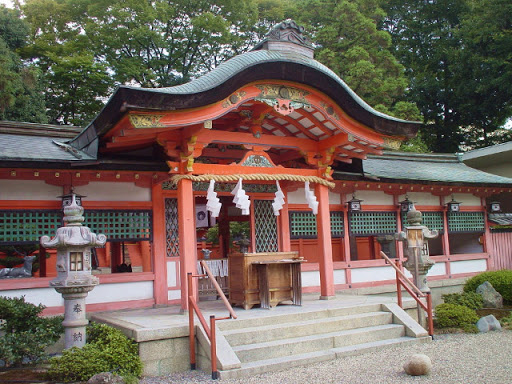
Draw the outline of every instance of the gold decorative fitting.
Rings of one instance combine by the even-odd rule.
[[[116,179],[120,179],[121,175],[120,174],[116,174],[115,177]]]
[[[206,120],[204,123],[204,128],[208,129],[212,129],[212,120]]]
[[[75,177],[80,178],[81,176],[80,172],[77,172],[75,175]]]
[[[10,174],[12,176],[16,176],[16,171],[11,171]]]
[[[58,178],[60,177],[60,173],[59,172],[55,172],[55,177]]]
[[[306,96],[310,94],[307,91],[293,87],[271,84],[255,85],[261,91],[258,97],[263,98],[275,98],[284,99],[297,102],[306,103]]]
[[[135,176],[135,180],[136,178],[137,180],[141,177],[140,176],[139,174],[135,174],[134,178]]]
[[[39,172],[37,171],[35,171],[34,174],[35,177],[39,177]]]
[[[100,178],[101,177],[100,173],[96,173],[96,178]]]
[[[152,115],[130,115],[129,118],[130,122],[134,128],[153,128],[166,127],[158,121],[165,115],[150,114]]]

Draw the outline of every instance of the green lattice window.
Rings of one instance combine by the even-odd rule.
[[[272,200],[254,200],[254,211],[255,233],[256,252],[278,252],[277,224],[277,220],[272,207]]]
[[[101,234],[105,234],[108,241],[131,241],[152,240],[152,212],[149,210],[88,210],[84,212],[84,225],[89,227],[93,233]]]
[[[422,212],[422,225],[426,226],[429,230],[438,230],[441,235],[444,231],[444,227],[443,212]],[[407,213],[402,213],[402,226],[405,228],[408,224],[406,216],[407,216]]]
[[[349,224],[350,234],[354,236],[371,236],[393,234],[397,232],[397,220],[395,212],[351,212],[349,215]]]
[[[292,239],[305,238],[317,238],[317,224],[316,215],[309,211],[289,211],[290,223],[290,236]],[[344,229],[343,212],[335,211],[330,212],[331,236],[334,237],[343,237]]]
[[[449,232],[463,232],[467,233],[472,232],[481,232],[485,231],[484,212],[452,212],[448,214],[448,222]]]
[[[166,236],[166,253],[167,257],[179,257],[179,233],[178,210],[178,200],[175,198],[165,198],[165,214]]]
[[[62,212],[58,210],[41,210],[37,211],[29,210],[0,210],[0,244],[4,245],[26,243],[38,243],[41,236],[45,235],[54,236],[57,228],[62,225]]]

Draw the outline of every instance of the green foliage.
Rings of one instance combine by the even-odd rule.
[[[477,310],[483,308],[483,300],[482,295],[475,292],[464,292],[462,293],[458,293],[446,294],[442,295],[442,299],[443,299],[445,303],[452,304],[462,305],[474,310]]]
[[[464,292],[475,292],[477,287],[486,281],[487,281],[492,285],[494,289],[502,295],[504,302],[508,303],[512,303],[512,270],[500,270],[498,271],[489,271],[481,273],[467,280],[464,286]]]
[[[7,365],[15,365],[20,366],[26,361],[33,363],[42,360],[46,358],[45,348],[55,343],[63,332],[62,321],[62,317],[56,317],[48,318],[39,316],[46,306],[40,305],[36,305],[26,302],[24,296],[17,298],[0,297],[0,319],[2,319],[2,323],[0,323],[0,331],[4,334],[0,338],[0,355]]]
[[[512,330],[512,311],[508,316],[501,319],[500,321],[501,327],[507,329]]]
[[[317,43],[316,58],[335,72],[365,101],[380,111],[397,117],[421,120],[421,116],[415,105],[403,99],[408,83],[403,66],[396,60],[391,51],[391,35],[378,27],[386,15],[376,0],[341,1],[325,0],[306,0],[297,2],[297,20],[306,27],[307,31],[312,34],[312,40]]]
[[[473,325],[478,321],[478,317],[475,311],[467,307],[462,305],[444,303],[439,305],[435,309],[435,325],[440,328],[462,328],[467,327]]]
[[[29,28],[25,21],[21,19],[19,12],[2,6],[0,8],[0,119],[46,123],[45,107],[39,70],[35,66],[22,62],[17,51],[25,45]]]
[[[462,149],[479,147],[510,140],[510,131],[501,128],[508,117],[512,115],[512,90],[508,85],[512,76],[509,53],[512,48],[512,37],[510,24],[511,2],[506,0],[485,0],[481,1],[449,0],[418,1],[413,0],[389,0],[381,3],[387,14],[382,27],[390,32],[393,40],[394,54],[405,67],[409,79],[408,100],[416,103],[425,119],[424,139],[431,151],[453,153]]]
[[[142,363],[138,354],[138,345],[132,340],[128,338],[120,331],[107,325],[96,323],[92,323],[87,329],[87,344],[82,348],[73,348],[64,351],[61,357],[55,357],[50,360],[50,366],[47,375],[50,380],[54,380],[67,382],[80,381],[85,381],[96,374],[104,372],[113,372],[121,376],[125,376],[129,378],[138,377],[142,374]]]

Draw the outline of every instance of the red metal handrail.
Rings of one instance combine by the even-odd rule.
[[[398,305],[403,308],[401,286],[415,299],[419,306],[427,312],[428,322],[428,331],[430,336],[433,337],[434,333],[432,300],[431,296],[431,292],[423,292],[409,280],[405,274],[400,269],[400,264],[399,260],[396,260],[396,265],[385,253],[381,251],[380,254],[396,271],[397,292],[397,297]],[[426,304],[421,301],[421,298],[426,298]]]
[[[189,339],[190,353],[191,369],[196,370],[195,336],[194,313],[195,312],[210,342],[211,352],[212,379],[216,380],[218,377],[217,363],[216,342],[215,322],[218,320],[232,319],[230,318],[236,319],[237,317],[234,311],[219,285],[210,270],[205,261],[201,259],[200,263],[206,273],[207,274],[199,274],[195,275],[191,273],[187,273],[188,285],[189,320]],[[229,317],[216,318],[214,314],[210,316],[210,326],[208,326],[200,309],[197,304],[193,288],[192,278],[204,277],[208,277],[216,289],[218,294],[225,305],[230,315]]]

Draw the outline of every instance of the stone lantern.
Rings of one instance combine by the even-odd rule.
[[[425,239],[437,238],[438,234],[437,230],[430,231],[426,226],[421,225],[422,219],[422,213],[414,208],[407,213],[407,221],[409,225],[405,228],[405,232],[397,233],[397,239],[406,242],[406,247],[405,252],[408,258],[404,266],[413,276],[415,285],[423,292],[431,291],[427,284],[426,276],[429,270],[435,263],[429,257],[427,244]]]
[[[73,194],[70,204],[64,207],[64,221],[66,225],[57,229],[56,236],[51,239],[47,236],[41,236],[40,243],[44,248],[57,248],[57,278],[50,282],[50,286],[63,295],[65,311],[63,325],[65,329],[65,349],[75,346],[80,347],[84,346],[86,341],[85,328],[88,323],[85,308],[85,299],[89,291],[99,284],[98,278],[90,273],[92,268],[91,261],[92,247],[104,246],[106,242],[106,236],[102,234],[97,235],[91,232],[89,228],[81,225],[84,220],[82,207],[77,204],[77,197]]]

